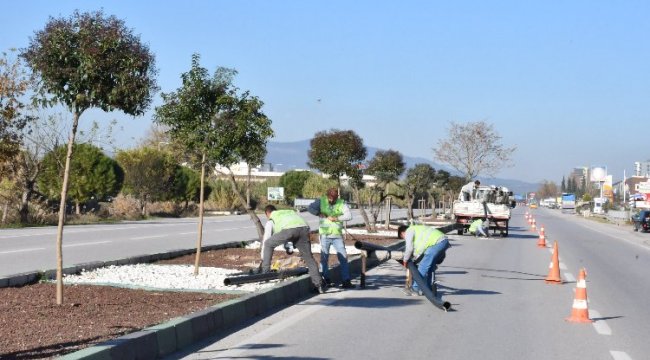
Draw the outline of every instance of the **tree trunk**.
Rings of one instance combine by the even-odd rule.
[[[414,200],[408,192],[406,193],[407,211],[407,218],[409,221],[410,222],[412,221],[414,217],[413,210],[413,200]]]
[[[20,220],[21,224],[27,224],[29,221],[29,201],[33,192],[33,182],[29,182],[22,192],[21,197],[21,202],[20,206],[19,211]]]
[[[251,208],[250,199],[250,188],[251,172],[251,168],[249,163],[248,166],[248,170],[246,184],[246,208],[247,210]]]
[[[79,201],[75,201],[75,212],[78,217],[81,213],[80,208],[80,203]]]
[[[3,208],[3,212],[1,222],[1,224],[5,225],[7,216],[8,213],[9,203],[8,201],[4,203]]]
[[[66,159],[64,171],[59,212],[56,243],[57,263],[57,268],[56,273],[57,277],[56,296],[57,305],[61,305],[63,302],[63,277],[62,270],[63,266],[62,253],[63,228],[65,219],[67,194],[71,161],[73,153],[73,147],[79,120],[81,113],[76,110],[73,115],[73,122],[68,141]]]
[[[21,223],[25,224],[29,222],[29,203],[34,192],[36,180],[40,173],[41,167],[41,163],[36,158],[30,159],[32,160],[27,159],[28,155],[24,153],[21,157],[21,166],[25,167],[25,172],[32,171],[25,174],[21,198],[21,202],[19,210],[20,219]],[[32,165],[27,165],[31,163]]]
[[[386,206],[387,208],[386,210],[385,227],[387,231],[389,229],[390,221],[391,217],[392,199],[391,197],[387,197],[386,200]]]
[[[258,235],[260,241],[262,241],[264,233],[264,228],[259,218],[253,209],[247,208],[247,212],[251,219],[255,224]],[[229,173],[229,177],[232,189],[235,194],[238,198],[242,204],[246,204],[246,200],[237,187],[237,184],[233,173],[228,169]]]
[[[147,197],[148,196],[144,195],[141,202],[141,215],[143,218],[146,217],[147,213],[146,207],[147,201]]]
[[[355,201],[359,206],[359,209],[365,224],[366,228],[366,229],[369,233],[371,230],[370,222],[367,213],[366,213],[362,203],[361,202],[360,193],[359,189],[355,186],[352,186],[353,194]]]
[[[195,260],[194,274],[196,277],[199,273],[200,258],[202,243],[202,231],[203,227],[204,207],[204,190],[205,170],[205,166],[206,156],[204,151],[202,157],[201,167],[200,190],[199,216],[199,220],[197,232],[197,242]]]

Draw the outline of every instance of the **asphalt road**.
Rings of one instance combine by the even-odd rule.
[[[66,226],[64,230],[63,245],[63,259],[64,267],[94,261],[106,261],[181,249],[190,249],[196,246],[198,218],[185,218],[181,219],[161,219],[149,221],[125,222],[115,224]],[[40,227],[21,229],[0,229],[0,277],[30,271],[56,269],[56,227]],[[203,245],[210,245],[236,241],[243,241],[257,239],[257,232],[252,221],[248,215],[233,215],[231,216],[205,217],[203,232]],[[301,214],[314,230],[318,225],[318,218],[305,212]],[[361,223],[362,219],[357,210],[353,210],[353,219],[350,224]],[[391,217],[405,217],[405,210],[393,210]],[[266,221],[262,215],[262,223]]]
[[[650,234],[633,233],[630,227],[615,227],[545,209],[534,210],[537,222],[545,226],[549,245],[558,240],[561,273],[566,282],[561,285],[545,284],[544,279],[548,273],[551,256],[550,248],[537,248],[538,237],[524,222],[522,208],[513,213],[511,236],[507,238],[476,239],[468,236],[450,235],[452,247],[438,273],[444,299],[452,303],[454,311],[446,313],[434,307],[421,297],[407,297],[402,292],[405,271],[396,262],[390,261],[368,273],[369,288],[361,290],[334,291],[311,298],[266,317],[246,324],[236,331],[204,342],[185,352],[176,354],[168,359],[356,359],[360,358],[387,359],[616,359],[650,359],[650,343],[646,338],[650,331],[650,312],[649,308],[650,284],[646,277],[650,264]],[[576,276],[581,267],[586,267],[590,317],[596,321],[590,324],[571,323],[564,320],[571,314]]]

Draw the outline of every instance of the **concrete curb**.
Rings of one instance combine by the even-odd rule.
[[[209,308],[154,326],[72,353],[65,355],[60,359],[71,360],[81,359],[104,360],[154,359],[166,356],[189,346],[208,337],[216,335],[235,327],[246,321],[297,302],[305,297],[313,295],[310,291],[311,285],[311,278],[307,274],[299,277],[286,280],[273,287],[249,294],[242,297],[217,304]],[[361,256],[356,256],[349,261],[351,276],[359,275],[361,268]],[[334,266],[330,272],[333,281],[340,281],[340,275],[339,266]],[[368,261],[368,268],[378,265],[380,261]],[[400,247],[399,243],[391,247]]]

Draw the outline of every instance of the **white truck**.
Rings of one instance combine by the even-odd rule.
[[[511,216],[511,209],[516,206],[516,202],[514,198],[513,193],[504,187],[488,186],[479,186],[474,200],[466,201],[456,200],[453,204],[453,213],[457,227],[458,234],[461,235],[467,231],[472,221],[480,218],[484,221],[488,222],[490,228],[495,234],[498,230],[502,237],[508,236],[509,221]]]

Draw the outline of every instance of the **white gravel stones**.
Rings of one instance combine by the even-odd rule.
[[[366,229],[364,228],[353,228],[351,229],[347,229],[347,232],[354,235],[359,234],[371,235],[382,236],[389,236],[396,237],[397,233],[397,229],[393,230],[379,230],[375,233],[368,233]]]
[[[255,291],[274,286],[277,280],[261,283],[244,284],[235,286],[225,286],[223,282],[227,275],[240,272],[239,270],[226,269],[210,267],[201,267],[197,276],[193,275],[194,265],[169,265],[137,264],[135,265],[111,266],[90,271],[83,271],[78,275],[69,275],[64,277],[64,282],[68,284],[96,284],[176,290],[243,291]]]

